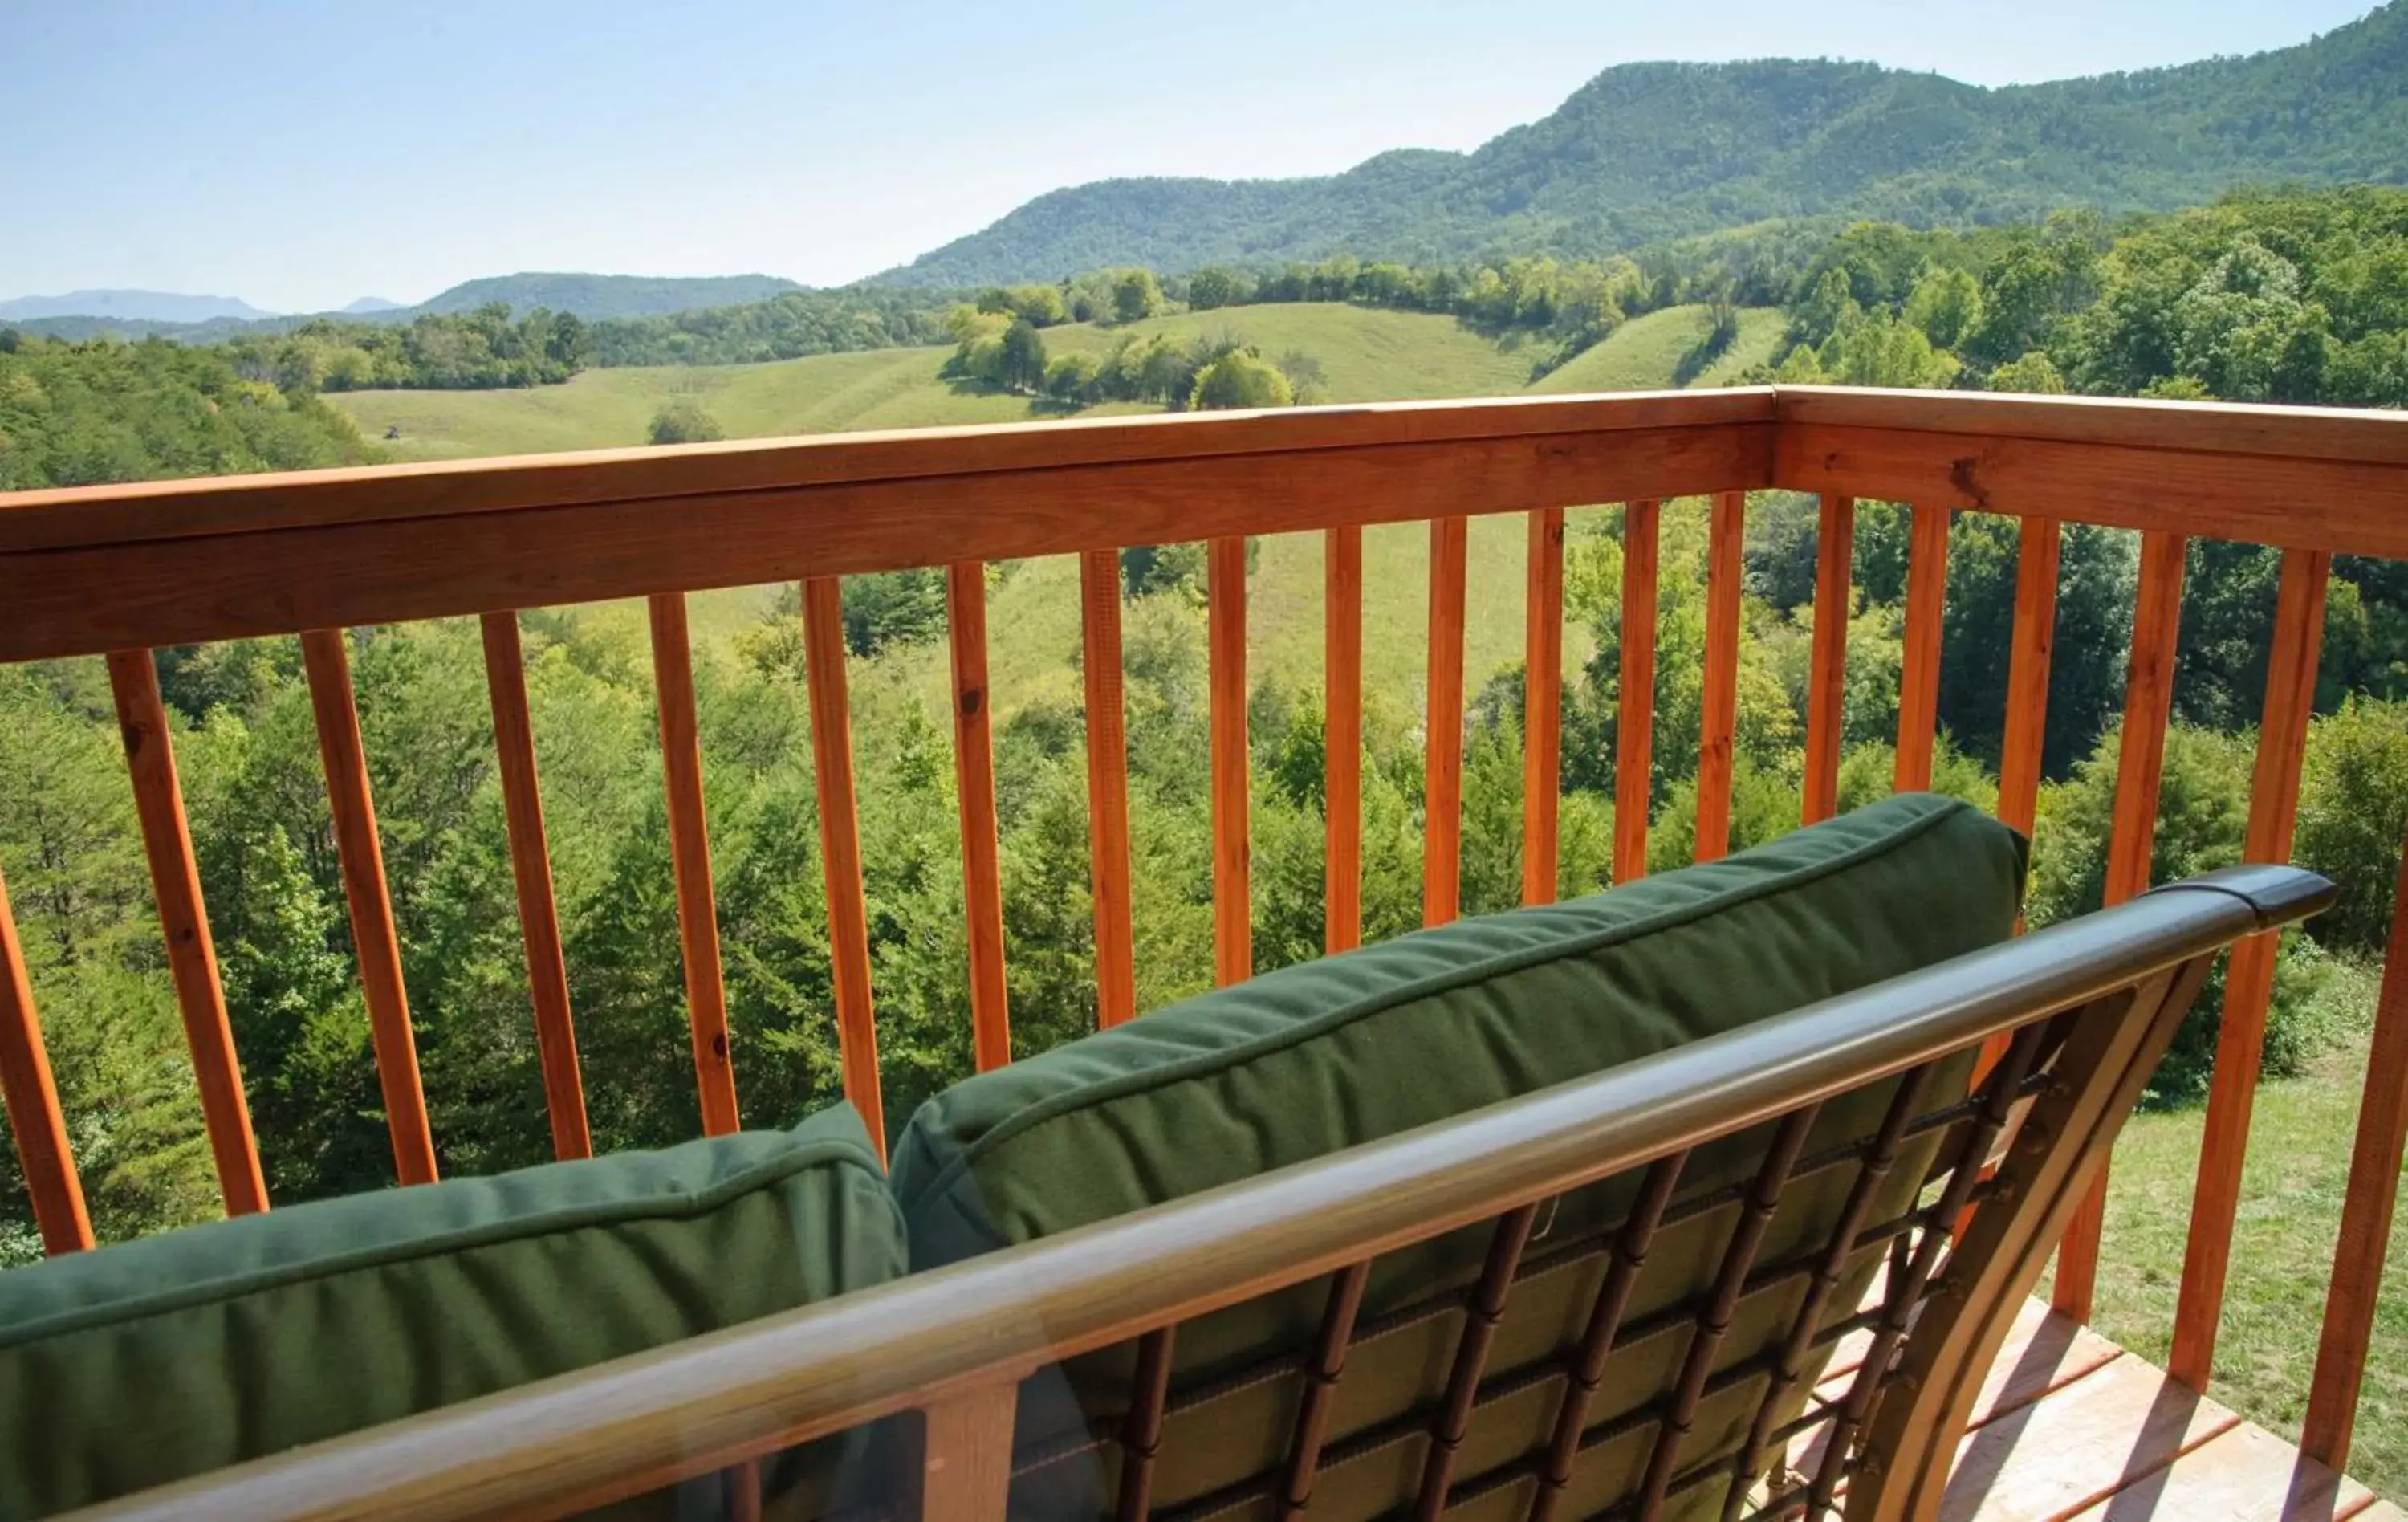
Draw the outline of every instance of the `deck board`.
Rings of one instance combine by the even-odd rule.
[[[2020,1314],[1979,1395],[1941,1514],[1943,1522],[2136,1522],[2145,1518],[2312,1522],[2408,1522],[2408,1515],[2359,1484],[2300,1456],[2291,1444],[2212,1400],[2198,1397],[2145,1360],[2034,1299]],[[1821,1401],[1843,1398],[1869,1339],[1857,1335],[1841,1343],[1814,1391]],[[1820,1457],[1820,1429],[1792,1444],[1791,1470],[1810,1474]]]

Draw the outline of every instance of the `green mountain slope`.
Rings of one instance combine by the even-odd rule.
[[[2394,0],[2358,22],[2291,49],[2161,69],[1994,90],[1871,65],[1821,61],[1629,65],[1607,70],[1543,120],[1505,133],[1468,155],[1418,151],[1383,154],[1340,176],[1289,180],[1116,179],[1059,191],[1029,202],[993,225],[877,278],[890,283],[956,286],[1058,277],[1112,263],[1140,263],[1173,272],[1214,263],[1264,264],[1352,251],[1365,257],[1429,261],[1500,251],[1607,252],[1765,218],[1838,214],[1947,224],[2029,215],[2073,203],[2114,210],[2196,204],[2237,183],[2268,180],[2402,182],[2408,165],[2408,0]]]

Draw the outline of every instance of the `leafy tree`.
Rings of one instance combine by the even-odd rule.
[[[1194,272],[1187,278],[1187,298],[1192,309],[1202,311],[1242,303],[1251,294],[1249,282],[1241,272],[1220,266],[1208,266]]]
[[[996,380],[1008,389],[1030,394],[1043,389],[1047,376],[1047,358],[1044,343],[1035,325],[1024,317],[1013,321],[1003,334],[996,354]]]
[[[2295,849],[2297,861],[2331,878],[2343,889],[2340,900],[2310,926],[2316,937],[2336,946],[2372,952],[2382,947],[2391,921],[2398,866],[2408,833],[2408,703],[2354,699],[2312,725],[2303,768]]]
[[[1280,369],[1246,350],[1218,357],[1197,373],[1188,401],[1189,408],[1196,410],[1273,408],[1293,405],[1295,397],[1289,380]]]
[[[1154,315],[1163,308],[1163,295],[1152,270],[1137,267],[1114,272],[1111,284],[1111,317],[1121,323],[1134,323]]]
[[[712,441],[724,438],[724,431],[714,417],[692,397],[681,397],[665,404],[655,411],[648,431],[649,441],[655,446]]]
[[[2032,350],[2012,362],[1998,367],[1988,377],[1987,389],[1997,392],[2009,392],[2037,395],[2062,395],[2067,389],[2065,380],[2044,351]]]

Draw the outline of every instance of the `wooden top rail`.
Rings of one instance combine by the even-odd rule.
[[[165,1518],[197,1515],[337,1517],[541,1515],[729,1463],[975,1388],[1448,1231],[1751,1127],[2145,979],[2243,936],[2298,919],[2330,901],[2331,885],[2295,869],[2253,866],[2214,873],[1937,967],[1441,1124],[967,1263],[135,1497],[88,1515]]]
[[[967,561],[1782,486],[2229,538],[2331,552],[2408,556],[2408,415],[2301,409],[1789,388],[1417,403],[928,430],[39,491],[0,496],[0,660],[11,661]]]

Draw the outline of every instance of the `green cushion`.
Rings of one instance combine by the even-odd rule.
[[[754,1133],[295,1206],[59,1258],[0,1275],[0,1516],[16,1517],[80,1505],[602,1361],[892,1279],[906,1264],[900,1221],[859,1116],[840,1104],[785,1132]]]
[[[1328,1155],[1737,1027],[1991,944],[2011,934],[2022,891],[2026,848],[2015,833],[1962,802],[1906,794],[1717,863],[1667,873],[1579,901],[1470,920],[1254,979],[954,1086],[921,1107],[895,1150],[893,1177],[918,1270],[948,1263]],[[1278,1460],[1294,1396],[1290,1382],[1254,1383],[1171,1425],[1155,1481],[1158,1503],[1192,1498]],[[1322,1286],[1310,1285],[1184,1325],[1176,1343],[1176,1385],[1190,1390],[1308,1341],[1320,1317]],[[1426,1404],[1443,1379],[1460,1312],[1357,1350],[1331,1441]],[[1492,1368],[1543,1362],[1575,1337],[1602,1265],[1594,1256],[1517,1289]],[[1365,1297],[1365,1322],[1469,1282],[1484,1253],[1487,1232],[1477,1228],[1381,1259]],[[1023,1412],[1024,1441],[1109,1417],[1125,1399],[1130,1361],[1127,1348],[1077,1361],[1050,1391],[1033,1385]],[[1677,1303],[1710,1282],[1731,1212],[1694,1215],[1653,1259],[1633,1312]],[[1764,1247],[1767,1261],[1822,1241],[1847,1188],[1844,1170],[1793,1187]],[[1558,1201],[1533,1258],[1607,1228],[1626,1211],[1638,1181],[1626,1176]],[[1689,1199],[1749,1176],[1765,1140],[1759,1132],[1698,1150],[1682,1180]],[[1877,1126],[1891,1086],[1827,1104],[1809,1153],[1844,1145]],[[1082,1515],[1111,1476],[1074,1462],[1036,1494],[1034,1474],[1015,1493],[1041,1509]],[[1670,1379],[1686,1337],[1657,1339],[1654,1368],[1616,1373],[1620,1404],[1637,1405]],[[1931,1135],[1900,1157],[1873,1218],[1904,1209],[1938,1140]],[[1361,1482],[1364,1515],[1408,1496],[1360,1464],[1323,1480],[1340,1494]],[[1795,1294],[1785,1287],[1742,1310],[1765,1331],[1730,1340],[1730,1357],[1754,1356]],[[1944,1073],[1930,1103],[1963,1091],[1966,1063]],[[1852,1263],[1848,1295],[1870,1275],[1871,1253]],[[1536,1433],[1554,1398],[1534,1386]],[[1197,1420],[1210,1436],[1181,1441]]]

